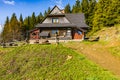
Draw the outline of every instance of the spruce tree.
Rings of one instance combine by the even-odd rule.
[[[81,5],[82,11],[83,13],[87,13],[88,12],[89,4],[88,0],[82,0]]]
[[[93,23],[92,22],[93,20],[96,8],[95,7],[97,3],[96,0],[89,0],[89,5],[88,12],[88,16],[86,20],[86,22],[92,29]]]
[[[80,0],[76,0],[76,2],[74,6],[73,4],[72,13],[80,13],[81,11],[81,5]]]
[[[51,10],[51,8],[49,6],[48,9],[47,14],[49,14]]]
[[[81,9],[82,13],[84,13],[86,19],[84,20],[88,23],[87,21],[89,16],[88,9],[89,11],[89,4],[88,0],[82,0],[81,5]]]
[[[112,3],[115,1],[112,0],[99,0],[96,6],[96,9],[95,14],[93,20],[93,30],[95,31],[101,29],[103,27],[112,26],[116,23],[114,22],[117,16],[115,17],[114,18],[115,14],[115,11],[116,9],[114,5],[116,4]]]
[[[41,12],[40,13],[36,18],[37,23],[41,23],[44,17],[43,16]]]
[[[75,13],[75,5],[73,5],[72,8],[72,13]]]
[[[20,14],[19,22],[20,30],[20,39],[24,39],[24,35],[23,37],[24,33],[24,26],[22,14]]]
[[[31,24],[30,29],[31,29],[35,28],[36,20],[35,12],[33,12],[32,15],[30,22]]]
[[[45,17],[46,17],[48,13],[47,12],[45,9],[44,16]]]
[[[24,38],[27,39],[28,39],[28,32],[31,28],[31,17],[29,16],[25,18],[24,21],[24,29],[23,27],[24,33]]]
[[[102,29],[100,28],[104,26],[103,20],[104,22],[104,9],[105,3],[104,5],[104,0],[99,0],[99,1],[96,6],[96,9],[93,20],[93,31],[96,31]]]
[[[113,23],[115,25],[116,24],[120,24],[120,1],[118,0],[112,0],[112,3],[108,12],[112,15],[110,17],[111,23],[110,21],[111,26]]]
[[[11,18],[10,21],[10,26],[12,30],[12,34],[13,40],[16,39],[18,39],[19,31],[20,30],[19,23],[18,21],[15,13],[13,13]]]
[[[20,14],[19,23],[21,31],[23,27],[23,19],[22,14]]]
[[[19,20],[22,24],[23,22],[23,18],[21,13],[20,16]]]
[[[5,42],[9,41],[11,37],[10,32],[11,34],[10,24],[9,17],[7,16],[4,26],[2,33],[2,36],[1,34],[3,42]]]
[[[24,21],[24,30],[25,32],[29,30],[30,30],[30,25],[31,27],[30,20],[30,16],[29,16],[25,18]]]
[[[67,4],[65,7],[64,11],[66,12],[64,13],[71,13],[71,9],[70,4]]]

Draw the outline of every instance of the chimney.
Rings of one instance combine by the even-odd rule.
[[[60,11],[63,13],[65,13],[64,9]]]

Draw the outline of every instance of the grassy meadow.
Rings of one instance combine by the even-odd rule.
[[[78,53],[69,48],[64,47],[61,45],[39,45],[35,44],[37,45],[27,45],[19,47],[13,48],[6,52],[6,49],[8,48],[3,49],[1,48],[2,51],[6,53],[2,54],[1,52],[0,57],[0,79],[3,80],[118,80],[112,73],[98,66],[94,63],[89,60],[84,56],[82,54],[78,54]]]

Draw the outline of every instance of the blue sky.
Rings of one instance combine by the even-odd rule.
[[[76,4],[75,3],[76,0],[0,0],[0,28],[2,23],[3,25],[5,21],[7,16],[10,18],[13,13],[17,13],[16,14],[19,19],[20,14],[24,15],[23,16],[23,18],[24,18],[32,14],[32,12],[35,12],[36,16],[37,15],[41,12],[43,12],[49,8],[47,7],[49,7],[53,8],[55,4],[56,5],[61,9],[63,9],[66,4],[70,3],[70,5]]]

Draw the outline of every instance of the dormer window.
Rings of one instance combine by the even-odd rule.
[[[52,18],[52,23],[59,23],[59,22],[58,18]]]

